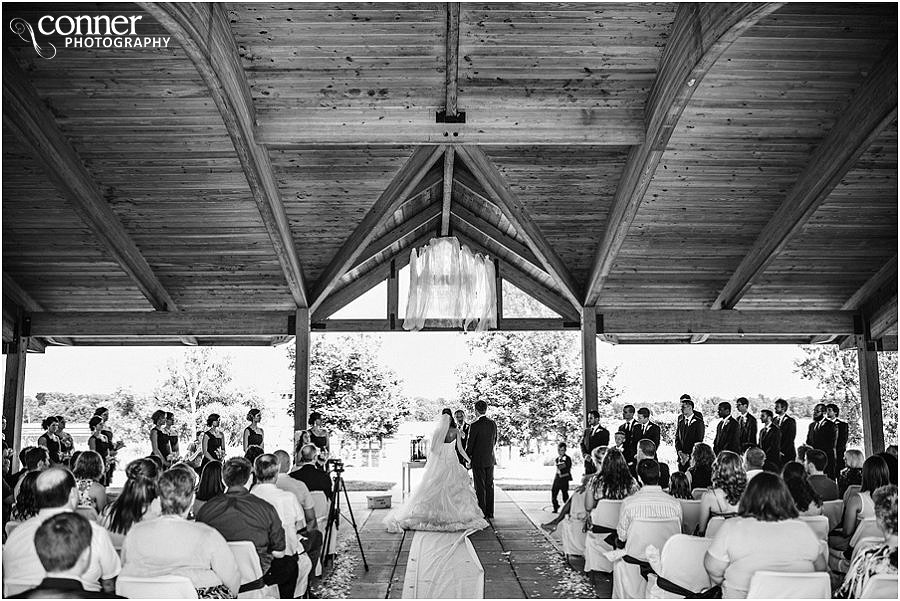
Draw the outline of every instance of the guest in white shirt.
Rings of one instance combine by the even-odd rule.
[[[764,451],[758,447],[749,447],[744,453],[743,460],[746,473],[746,477],[747,481],[763,471],[766,460],[766,456]]]
[[[39,475],[35,484],[39,510],[38,514],[22,523],[10,535],[2,553],[3,574],[4,580],[11,580],[35,586],[41,583],[46,574],[35,548],[34,539],[36,531],[44,521],[57,514],[74,511],[78,504],[79,495],[74,477],[66,468],[50,468]],[[121,570],[121,563],[106,531],[101,525],[91,522],[92,533],[89,564],[81,579],[84,589],[88,591],[114,593],[114,580]]]
[[[754,573],[761,570],[792,572],[825,571],[827,566],[821,552],[821,545],[812,529],[804,522],[796,519],[798,514],[793,499],[781,478],[775,474],[764,472],[755,476],[747,486],[739,505],[739,517],[725,521],[716,534],[704,560],[704,564],[712,582],[722,586],[723,598],[746,598],[750,580]]]
[[[209,525],[185,519],[194,503],[194,476],[182,469],[169,469],[157,480],[162,515],[157,519],[135,523],[126,535],[122,550],[122,558],[124,562],[123,575],[138,577],[154,577],[166,575],[184,576],[190,579],[200,598],[220,598],[226,596],[236,597],[240,586],[240,573],[233,554],[223,536]]]
[[[277,458],[272,454],[263,454],[256,458],[254,465],[254,474],[256,478],[256,483],[251,490],[251,494],[264,500],[273,506],[281,519],[285,532],[285,538],[286,544],[285,555],[292,556],[297,554],[299,548],[302,551],[298,538],[298,531],[303,530],[306,526],[305,514],[296,497],[292,494],[278,488],[275,484],[279,471],[279,464]]]
[[[642,459],[637,466],[637,475],[642,487],[634,494],[625,498],[621,503],[617,533],[618,538],[623,541],[627,539],[629,529],[633,521],[638,518],[667,518],[674,517],[682,520],[682,509],[679,501],[662,490],[659,484],[660,475],[659,464],[653,459]]]
[[[291,458],[288,452],[283,450],[275,450],[274,455],[278,461],[278,466],[279,470],[275,484],[280,489],[294,495],[297,499],[303,511],[306,521],[306,527],[307,531],[317,530],[317,516],[315,512],[315,503],[307,486],[303,482],[290,477],[288,474],[292,466]]]

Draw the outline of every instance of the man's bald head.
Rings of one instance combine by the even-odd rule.
[[[306,444],[301,447],[299,454],[301,463],[310,463],[315,461],[319,453],[319,450],[317,446],[313,444]]]
[[[53,467],[41,472],[35,482],[37,506],[40,509],[64,507],[72,503],[73,492],[76,488],[76,482],[72,473],[64,468]]]
[[[291,464],[291,460],[290,456],[287,451],[279,449],[274,452],[274,455],[278,461],[280,473],[286,473],[290,470]]]

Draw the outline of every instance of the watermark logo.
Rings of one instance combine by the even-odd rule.
[[[38,36],[62,38],[62,45],[66,48],[125,48],[130,49],[153,48],[167,48],[171,37],[161,36],[142,36],[137,33],[137,23],[143,19],[142,15],[127,16],[123,15],[80,15],[74,16],[64,15],[44,15],[37,22],[37,34],[32,25],[22,18],[15,18],[10,21],[10,29],[24,41],[31,44],[40,58],[49,59],[56,57],[57,49],[53,43],[46,41],[46,45],[53,51],[45,49],[43,38],[39,41]]]

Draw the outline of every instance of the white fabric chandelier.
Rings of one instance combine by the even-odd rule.
[[[419,331],[426,325],[442,327],[460,327],[464,330],[482,331],[496,327],[496,285],[494,265],[490,258],[479,254],[473,254],[469,248],[461,245],[456,237],[432,238],[428,245],[419,250],[412,249],[410,259],[410,281],[408,301],[403,327],[410,331]]]

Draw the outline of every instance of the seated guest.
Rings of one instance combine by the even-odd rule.
[[[782,477],[795,503],[799,516],[816,516],[822,514],[822,501],[818,494],[808,481],[807,472],[803,465],[798,462],[787,462],[782,470]]]
[[[75,477],[80,496],[79,507],[90,508],[94,509],[99,515],[107,505],[106,487],[101,484],[105,471],[105,466],[100,455],[94,451],[86,451],[79,454],[73,473]]]
[[[170,469],[162,474],[157,483],[162,514],[159,519],[135,523],[126,536],[122,548],[123,576],[154,577],[166,575],[184,576],[190,579],[200,598],[236,598],[240,585],[240,572],[228,544],[219,532],[208,525],[186,520],[194,501],[194,480],[192,474],[180,469]]]
[[[332,483],[327,473],[317,468],[317,460],[319,453],[319,448],[312,444],[306,444],[301,446],[297,454],[296,461],[298,467],[289,476],[304,483],[310,492],[318,490],[324,492],[330,501],[332,494]]]
[[[643,459],[650,459],[657,461],[660,473],[659,484],[663,489],[668,489],[669,485],[669,469],[667,464],[663,462],[658,462],[656,454],[656,445],[651,439],[641,439],[637,444],[637,450],[635,456],[635,462],[631,466],[632,475],[636,478],[638,478],[636,467],[639,462]]]
[[[18,455],[19,461],[21,468],[16,472],[8,475],[7,480],[11,487],[15,488],[18,482],[24,474],[31,470],[27,467],[26,458],[29,450],[37,447],[29,446],[25,446],[20,451]]]
[[[840,598],[860,598],[870,578],[877,574],[892,574],[896,576],[898,571],[897,485],[887,485],[878,488],[872,494],[876,518],[879,526],[884,534],[885,542],[881,545],[862,550],[851,564],[843,584],[834,596]]]
[[[120,548],[125,536],[134,524],[143,520],[152,520],[160,515],[156,484],[159,472],[156,462],[149,458],[133,460],[127,466],[125,471],[127,479],[120,494],[112,504],[108,506],[101,518],[101,524],[107,528],[116,548]]]
[[[691,455],[690,462],[690,466],[687,473],[691,488],[708,488],[711,486],[712,468],[715,458],[712,448],[706,443],[699,442],[694,444]]]
[[[898,459],[896,454],[886,451],[878,454],[885,462],[888,467],[889,473],[889,479],[891,484],[897,485],[898,477]]]
[[[756,475],[764,470],[766,460],[766,456],[764,451],[758,447],[748,447],[744,453],[744,464],[747,481],[751,480]]]
[[[279,472],[276,481],[276,486],[280,489],[291,493],[296,497],[303,511],[306,521],[306,527],[307,531],[317,530],[317,517],[315,511],[315,503],[310,494],[309,490],[304,483],[289,476],[288,472],[291,466],[291,461],[290,456],[285,450],[276,450],[274,454],[279,463]]]
[[[871,495],[877,488],[890,484],[888,467],[881,457],[874,455],[865,460],[863,466],[861,490],[848,498],[845,504],[840,534],[832,534],[829,538],[829,546],[838,551],[848,550],[850,540],[859,524],[863,520],[875,517],[874,502]]]
[[[692,489],[689,482],[688,477],[685,473],[680,472],[671,473],[670,481],[669,494],[677,499],[688,500],[693,500]]]
[[[797,453],[796,460],[801,463],[805,464],[807,452],[813,448],[805,444],[802,444],[797,447]]]
[[[223,463],[223,479],[227,488],[225,493],[209,500],[197,513],[196,520],[215,528],[228,541],[251,541],[256,548],[263,574],[264,585],[278,585],[281,598],[292,598],[298,575],[298,564],[295,558],[285,557],[286,541],[281,519],[273,505],[249,493],[247,487],[251,482],[252,468],[248,461],[242,457],[233,457]]]
[[[816,449],[811,449],[806,453],[805,460],[805,465],[808,476],[809,483],[817,493],[822,501],[828,501],[840,499],[836,482],[830,478],[824,473],[827,465],[827,456],[823,451]]]
[[[621,500],[635,493],[640,488],[632,476],[624,457],[616,448],[606,450],[599,464],[599,470],[588,484],[584,502],[586,511],[591,512],[596,506],[598,500]],[[603,447],[597,447],[596,451]]]
[[[849,486],[857,485],[861,485],[862,481],[862,468],[864,460],[864,456],[861,451],[854,449],[849,449],[844,454],[844,462],[846,466],[840,473],[838,477],[838,493],[842,499]]]
[[[718,456],[713,466],[712,485],[711,489],[705,492],[701,498],[699,533],[704,534],[709,518],[719,516],[727,518],[735,517],[738,513],[738,505],[747,483],[746,475],[741,458],[736,453],[729,451],[721,451]]]
[[[298,532],[306,527],[306,520],[303,510],[295,496],[278,488],[275,484],[278,474],[278,460],[273,454],[262,454],[257,457],[253,468],[256,484],[251,488],[250,493],[267,502],[275,508],[281,520],[285,533],[285,556],[296,556],[300,547],[298,539]]]
[[[721,584],[724,598],[746,598],[751,578],[755,572],[762,570],[790,572],[825,571],[827,566],[815,534],[807,524],[797,519],[795,503],[781,478],[769,472],[762,472],[750,481],[739,505],[739,518],[727,520],[716,534],[704,558],[704,564],[713,584]]]
[[[74,476],[65,468],[51,468],[40,473],[35,483],[39,513],[17,527],[10,535],[4,548],[2,556],[4,578],[36,586],[40,585],[46,574],[37,552],[35,544],[35,534],[39,527],[50,518],[76,509],[79,496]],[[92,533],[90,542],[89,565],[80,578],[85,591],[114,593],[114,580],[118,575],[121,567],[119,558],[106,530],[96,522],[89,522]]]
[[[34,546],[40,562],[46,573],[40,584],[34,588],[10,597],[14,599],[53,598],[124,598],[114,594],[84,590],[81,579],[90,566],[92,533],[92,527],[87,519],[77,514],[68,512],[54,515],[42,523],[37,529],[34,535]]]
[[[193,509],[195,516],[205,503],[225,492],[225,487],[222,476],[222,463],[219,461],[210,461],[203,467]]]
[[[628,531],[632,522],[637,518],[676,518],[680,521],[683,516],[680,502],[664,492],[659,484],[660,475],[659,464],[653,459],[642,459],[637,466],[638,478],[642,484],[640,490],[624,499],[621,504],[617,531],[618,540],[627,541]]]
[[[21,481],[18,497],[15,500],[11,513],[11,523],[17,524],[29,519],[37,515],[39,511],[36,486],[36,481],[41,472],[33,471],[25,474]]]
[[[33,471],[44,471],[50,467],[49,455],[47,451],[44,447],[30,447],[24,456],[24,469],[19,472],[19,476],[14,488],[14,495],[18,498],[18,492],[21,485],[22,477],[27,473]]]
[[[623,431],[617,431],[613,433],[614,440],[614,444],[612,448],[619,450],[624,456],[625,452],[625,448],[627,437],[626,433]]]

